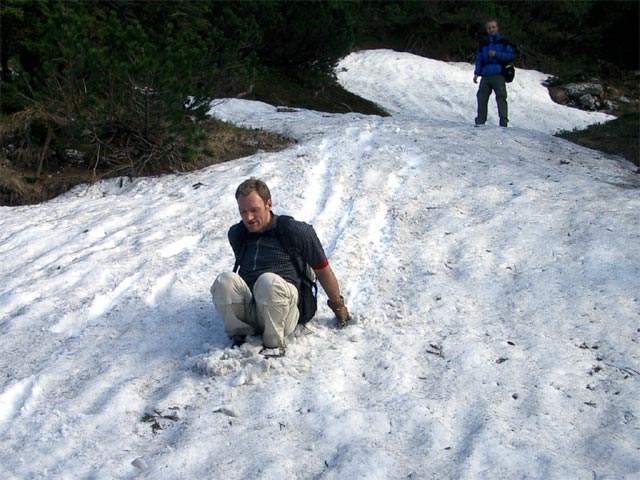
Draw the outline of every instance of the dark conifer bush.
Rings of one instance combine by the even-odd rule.
[[[244,39],[253,32],[237,30],[233,38],[220,27],[229,19],[212,15],[211,4],[204,2],[110,2],[58,1],[40,4],[35,16],[41,19],[42,29],[28,39],[9,40],[8,54],[16,53],[3,61],[11,75],[3,80],[3,97],[16,112],[3,108],[3,113],[13,115],[6,119],[3,132],[4,143],[13,142],[15,148],[12,160],[40,172],[46,161],[63,161],[65,150],[84,152],[86,166],[109,169],[135,175],[176,168],[189,159],[204,138],[198,122],[205,115],[210,99],[222,94],[232,94],[250,82],[253,65],[251,42]],[[3,20],[13,18],[19,31],[28,3],[8,0],[3,5]],[[24,65],[23,58],[37,58],[31,65]],[[233,18],[233,11],[224,12]]]

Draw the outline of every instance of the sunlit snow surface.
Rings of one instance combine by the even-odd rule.
[[[392,117],[328,114],[237,100],[215,101],[211,114],[234,123],[293,136],[298,143],[281,153],[264,153],[187,174],[85,185],[43,205],[0,209],[0,478],[299,479],[632,479],[640,476],[640,299],[640,181],[629,163],[552,137],[548,133],[603,121],[604,116],[555,106],[539,83],[546,75],[521,70],[509,88],[512,128],[496,128],[494,115],[483,129],[473,127],[476,88],[471,65],[443,63],[387,50],[352,54],[338,65],[338,78],[347,88],[384,106]],[[207,291],[216,274],[233,266],[227,227],[239,220],[233,192],[248,176],[260,176],[271,186],[276,213],[291,214],[316,226],[355,320],[346,330],[335,329],[322,292],[317,320],[290,337],[286,358],[263,359],[260,338],[253,338],[240,349],[231,349]]]

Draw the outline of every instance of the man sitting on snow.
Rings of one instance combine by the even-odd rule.
[[[310,265],[329,299],[328,303],[341,327],[346,325],[349,317],[338,283],[315,231],[311,225],[273,214],[271,195],[267,185],[259,179],[251,178],[240,184],[235,195],[242,220],[229,229],[228,238],[236,259],[235,272],[224,272],[217,277],[211,288],[214,306],[223,319],[226,334],[238,345],[244,342],[246,335],[262,334],[264,347],[269,348],[278,348],[284,353],[285,337],[294,331],[300,317],[298,302],[304,273],[294,262],[294,258],[299,261],[298,265]],[[291,244],[295,253],[291,253],[284,243]],[[279,220],[282,224],[277,228]]]

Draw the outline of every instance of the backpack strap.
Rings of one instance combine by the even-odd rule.
[[[235,273],[238,271],[241,259],[246,249],[246,238],[248,233],[246,228],[242,222],[240,221],[238,231],[238,240],[240,248],[235,260],[234,266],[232,271]]]
[[[317,294],[317,287],[315,278],[312,278],[308,273],[307,265],[303,259],[299,258],[296,254],[298,250],[293,244],[289,235],[288,228],[289,222],[293,221],[293,217],[286,215],[280,215],[276,225],[276,235],[289,255],[293,264],[301,279],[301,281],[306,282],[311,286]]]
[[[301,279],[301,282],[299,290],[298,307],[300,314],[298,323],[305,324],[314,316],[317,310],[317,300],[318,287],[316,281],[308,273],[308,268],[306,263],[296,255],[297,249],[293,244],[288,229],[289,223],[294,219],[290,216],[283,215],[278,217],[276,227],[276,234],[279,240],[289,255],[294,266]],[[313,298],[309,297],[311,294]]]
[[[301,265],[296,254],[296,250],[288,234],[288,224],[294,219],[290,216],[286,215],[280,215],[277,220],[276,227],[276,235],[289,255],[296,270],[302,279],[307,277],[304,265]]]

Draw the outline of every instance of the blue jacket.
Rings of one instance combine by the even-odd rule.
[[[474,74],[480,76],[488,76],[500,74],[502,69],[502,63],[511,62],[514,58],[514,54],[512,46],[498,33],[495,35],[489,36],[487,41],[483,42],[476,54],[475,69]],[[489,50],[493,50],[497,53],[493,58],[488,55]]]

